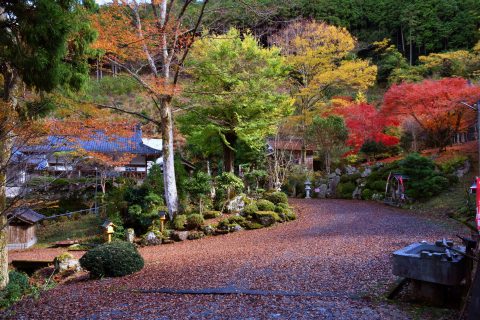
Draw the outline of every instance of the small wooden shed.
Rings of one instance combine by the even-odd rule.
[[[23,208],[17,208],[9,212],[7,216],[9,220],[8,233],[8,243],[7,248],[8,250],[21,249],[25,249],[31,247],[37,242],[36,231],[38,222],[45,218],[45,216],[36,212],[29,208],[21,207]]]

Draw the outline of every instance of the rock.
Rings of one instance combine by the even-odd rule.
[[[229,230],[216,229],[214,234],[217,235],[221,235],[228,234],[229,232]]]
[[[354,167],[350,165],[348,165],[345,167],[346,173],[347,175],[351,175],[356,173],[358,172],[357,168]]]
[[[157,237],[154,232],[151,231],[147,233],[142,242],[143,245],[150,246],[158,245],[162,244],[162,239]]]
[[[208,225],[203,228],[203,232],[207,235],[211,235],[213,234],[215,230],[211,225]]]
[[[338,168],[336,168],[335,171],[336,175],[341,175],[342,173],[340,169]]]
[[[54,259],[54,263],[55,269],[58,272],[63,272],[69,270],[73,270],[77,272],[81,270],[81,267],[78,259],[74,259],[72,255],[68,253],[64,253]]]
[[[340,182],[340,176],[336,176],[331,179],[330,179],[328,187],[327,194],[328,195],[330,196],[335,195],[336,191],[336,188]]]
[[[226,208],[228,212],[233,213],[241,212],[243,209],[245,205],[245,203],[243,200],[243,196],[241,195],[239,196],[237,196],[231,200],[227,203]]]
[[[324,199],[325,198],[326,198],[328,188],[327,184],[323,184],[319,186],[318,191],[319,189],[318,194],[318,198]]]
[[[188,233],[187,239],[189,240],[193,240],[200,239],[206,236],[205,235],[202,231],[192,231]]]
[[[234,232],[240,231],[244,229],[240,226],[238,225],[237,225],[233,227],[232,230]]]
[[[162,242],[162,244],[172,244],[176,241],[169,239],[163,239]]]
[[[332,179],[338,175],[334,172],[329,174],[328,173],[328,178],[329,180]]]
[[[172,234],[172,236],[173,240],[178,241],[184,241],[188,239],[189,232],[187,231],[174,231]]]
[[[364,178],[369,176],[370,174],[371,176],[372,170],[372,169],[368,167],[366,167],[364,171],[361,173],[361,177],[363,177]]]
[[[270,226],[274,224],[275,222],[275,218],[272,216],[262,216],[258,219],[260,224],[264,226]]]
[[[352,196],[353,199],[361,199],[361,188],[357,186],[355,190],[353,191]]]
[[[455,171],[455,175],[459,178],[463,177],[466,173],[467,174],[470,170],[471,165],[469,160],[466,160],[464,163],[463,167],[458,169]]]
[[[129,227],[126,231],[126,240],[131,243],[133,243],[135,238],[135,234],[134,229],[130,228]]]

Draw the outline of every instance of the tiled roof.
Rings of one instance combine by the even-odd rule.
[[[6,216],[10,219],[17,219],[30,224],[34,224],[44,219],[46,217],[45,216],[36,212],[29,208],[21,207],[22,208],[17,208],[11,211]]]
[[[118,136],[107,136],[103,131],[98,131],[87,140],[86,139],[58,136],[48,136],[45,143],[41,145],[26,146],[21,148],[21,152],[45,153],[49,153],[67,151],[72,151],[78,149],[82,149],[90,152],[107,153],[129,153],[134,154],[161,155],[161,151],[145,145],[142,140],[142,131],[138,128],[134,128],[132,136],[128,137]]]

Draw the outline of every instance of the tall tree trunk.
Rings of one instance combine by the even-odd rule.
[[[7,219],[6,215],[4,211],[6,207],[6,170],[5,166],[10,156],[10,149],[6,140],[0,139],[0,165],[2,169],[0,172],[0,239],[0,290],[4,288],[8,283],[8,254],[7,250],[8,238],[8,232]],[[0,127],[0,134],[2,137],[5,133]]]
[[[161,128],[163,143],[163,173],[166,203],[168,208],[170,219],[172,219],[178,211],[178,198],[174,165],[173,124],[172,111],[170,101],[165,98],[160,99],[161,105],[161,121],[162,125]]]
[[[8,239],[8,230],[6,212],[6,195],[7,165],[10,159],[13,141],[11,129],[14,127],[14,114],[16,110],[17,101],[14,94],[17,89],[18,79],[15,70],[5,63],[0,68],[2,72],[4,80],[4,87],[2,101],[2,109],[0,115],[0,289],[2,289],[7,285],[9,280],[8,275],[8,253],[7,249]]]
[[[227,133],[226,135],[225,133],[225,138],[229,145],[228,145],[224,143],[223,148],[224,171],[233,173],[234,171],[234,166],[235,152],[233,148],[235,144],[237,138],[235,134],[233,133]]]

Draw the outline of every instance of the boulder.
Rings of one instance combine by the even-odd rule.
[[[193,240],[200,239],[206,236],[205,235],[202,231],[189,231],[187,239],[189,240]]]
[[[258,218],[259,223],[264,226],[270,226],[274,224],[275,222],[275,218],[272,216],[262,216]]]
[[[327,192],[327,195],[331,196],[336,194],[336,189],[338,185],[340,182],[340,176],[336,176],[331,179],[330,179]]]
[[[351,175],[356,173],[358,172],[357,168],[354,167],[350,165],[347,165],[345,168],[346,173],[347,175]]]
[[[325,198],[326,198],[328,188],[327,184],[321,184],[318,189],[318,198],[324,199]]]
[[[172,234],[172,236],[173,240],[178,241],[184,241],[188,239],[189,232],[187,231],[174,231]]]
[[[232,229],[233,232],[235,232],[243,230],[243,228],[239,225],[235,225]]]
[[[353,199],[361,199],[361,192],[362,192],[361,188],[357,186],[355,190],[353,191],[352,196]]]
[[[370,167],[366,167],[364,171],[361,173],[361,177],[365,178],[366,177],[370,176],[372,172],[372,169]]]
[[[336,175],[341,175],[342,173],[340,169],[338,168],[336,168],[335,171]]]
[[[245,203],[243,199],[243,196],[239,195],[234,198],[227,203],[226,208],[228,212],[233,213],[241,212],[243,209],[245,205]]]
[[[208,225],[203,228],[203,233],[204,231],[205,235],[211,235],[213,234],[215,230],[211,225]]]
[[[467,174],[470,170],[471,165],[469,160],[466,160],[461,168],[460,168],[455,171],[455,175],[459,178],[463,177],[466,173]]]
[[[54,263],[55,269],[58,272],[63,272],[69,270],[73,270],[77,272],[81,270],[81,267],[78,259],[73,258],[72,254],[66,253],[65,253],[58,256],[54,259]]]
[[[158,245],[162,244],[162,239],[157,237],[154,232],[151,231],[147,233],[142,242],[143,245],[149,246]]]

